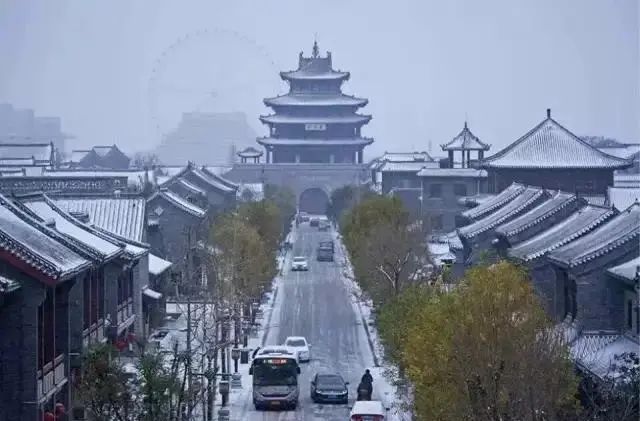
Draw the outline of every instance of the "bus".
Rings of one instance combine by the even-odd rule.
[[[298,403],[299,393],[298,377],[301,371],[295,354],[287,352],[281,353],[260,353],[254,357],[249,372],[252,377],[252,388],[253,402],[256,410],[265,409],[295,409]]]

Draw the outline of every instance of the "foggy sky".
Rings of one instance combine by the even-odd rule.
[[[476,135],[493,146],[492,153],[514,141],[545,117],[545,108],[552,108],[554,118],[579,135],[604,135],[624,141],[640,141],[639,0],[290,0],[176,1],[0,0],[0,102],[9,102],[18,107],[34,108],[37,115],[61,116],[64,130],[77,137],[69,142],[72,147],[117,143],[128,151],[151,148],[178,121],[181,111],[245,111],[251,124],[261,136],[268,132],[258,121],[258,112],[267,113],[261,98],[286,92],[276,72],[296,68],[298,51],[309,52],[316,35],[322,52],[332,51],[335,68],[351,71],[351,80],[344,85],[344,92],[369,98],[370,104],[362,111],[374,117],[363,133],[377,141],[365,151],[368,157],[386,150],[427,150],[431,140],[433,153],[442,154],[438,145],[448,141],[461,130],[465,117]],[[209,35],[192,35],[207,28]]]

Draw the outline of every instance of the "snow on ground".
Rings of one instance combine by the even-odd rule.
[[[384,348],[375,327],[375,319],[373,313],[373,303],[369,300],[362,299],[362,290],[356,282],[353,268],[349,260],[348,253],[339,233],[336,231],[334,237],[337,245],[336,250],[336,259],[344,261],[344,274],[343,278],[349,289],[352,293],[352,303],[354,310],[362,316],[364,322],[363,326],[374,355],[375,366],[371,370],[374,379],[380,379],[385,381],[376,380],[376,389],[380,391],[383,397],[383,404],[387,407],[391,407],[391,419],[400,421],[409,420],[411,419],[410,415],[400,408],[397,403],[397,387],[390,382],[385,376],[386,373],[395,372],[396,368],[390,363],[384,359]]]

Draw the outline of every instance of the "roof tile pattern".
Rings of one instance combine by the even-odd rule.
[[[605,154],[573,134],[553,119],[548,117],[529,132],[510,145],[494,155],[482,161],[482,166],[492,168],[526,168],[530,169],[551,168],[608,168],[612,169],[629,167],[630,161]]]
[[[501,208],[489,215],[468,225],[463,227],[458,230],[460,236],[469,239],[473,238],[482,233],[487,231],[516,216],[524,212],[528,209],[547,197],[547,193],[542,189],[534,187],[526,187],[521,194],[517,195],[514,199]]]
[[[636,202],[630,207],[613,218],[605,224],[588,234],[575,241],[560,248],[549,254],[549,259],[559,265],[571,268],[584,264],[606,254],[630,241],[636,241],[636,248],[640,234],[640,203]]]
[[[147,203],[152,201],[159,197],[171,204],[188,213],[195,216],[201,218],[206,215],[206,210],[205,210],[190,202],[184,198],[173,192],[164,189],[154,193],[154,194],[147,199]]]
[[[463,130],[447,144],[441,145],[443,151],[468,150],[489,150],[491,146],[483,142],[476,136],[472,133],[465,122]]]
[[[462,216],[472,220],[476,220],[482,218],[497,209],[503,206],[520,194],[525,190],[525,185],[514,183],[503,191],[480,204],[476,207],[466,211],[462,212]]]
[[[88,215],[90,224],[94,225],[104,230],[115,234],[127,239],[140,242],[144,240],[145,218],[145,206],[146,202],[144,198],[128,198],[104,197],[75,198],[63,197],[53,199],[57,206],[63,210],[70,213],[84,213]]]
[[[537,235],[509,249],[508,254],[512,257],[527,262],[539,258],[556,249],[590,232],[608,220],[616,214],[614,210],[599,206],[587,205],[557,224]]]
[[[578,201],[578,199],[574,194],[558,191],[547,200],[520,216],[496,228],[496,233],[506,237],[510,237],[528,229],[533,226],[552,216],[567,206]]]
[[[54,279],[60,279],[68,277],[89,267],[91,263],[57,241],[47,234],[48,229],[24,213],[4,197],[0,195],[0,248],[16,257],[38,271]]]
[[[339,106],[360,107],[365,106],[368,102],[368,100],[364,98],[359,98],[344,94],[288,94],[272,98],[266,98],[264,101],[265,105],[270,106]]]

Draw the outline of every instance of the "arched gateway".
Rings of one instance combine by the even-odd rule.
[[[299,195],[298,206],[299,211],[311,214],[325,214],[330,200],[326,192],[319,188],[310,188],[305,190]]]
[[[289,84],[290,91],[284,95],[264,99],[264,104],[273,109],[273,114],[260,116],[260,121],[269,127],[268,136],[259,138],[257,142],[265,148],[264,156],[266,162],[260,163],[258,158],[252,163],[246,162],[236,163],[224,177],[239,183],[266,183],[289,187],[296,195],[301,210],[316,213],[325,213],[330,191],[345,185],[362,183],[369,179],[370,173],[363,159],[363,149],[374,140],[361,135],[361,130],[371,119],[370,115],[358,113],[358,109],[367,105],[368,99],[342,94],[342,84],[350,78],[350,73],[333,69],[331,52],[321,57],[318,46],[314,43],[311,56],[305,57],[301,51],[297,70],[280,72],[280,77]]]

